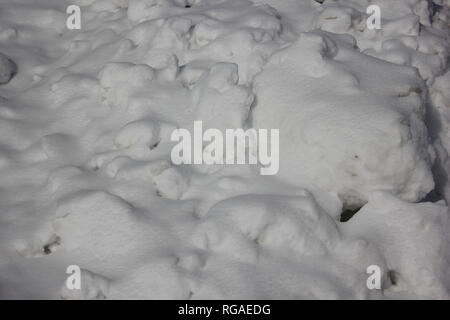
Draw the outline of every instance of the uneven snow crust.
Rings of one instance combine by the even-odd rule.
[[[447,204],[450,199],[450,141],[449,0],[423,0],[254,0],[1,0],[0,5],[0,298],[89,299],[331,299],[450,298],[450,224]],[[174,144],[169,137],[176,128],[190,128],[199,119],[205,128],[280,129],[280,172],[275,176],[261,176],[257,165],[173,165],[170,155]],[[66,29],[66,7],[73,4],[81,6],[82,30]],[[368,31],[366,8],[372,4],[381,6],[382,29]],[[67,266],[80,265],[82,290],[69,290],[65,283]],[[370,290],[366,284],[370,264],[381,267],[382,289]],[[360,210],[347,222],[339,221],[343,212]]]

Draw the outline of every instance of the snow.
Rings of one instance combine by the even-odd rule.
[[[312,185],[338,194],[347,206],[362,206],[373,190],[388,190],[402,198],[412,201],[420,200],[435,187],[430,168],[432,153],[428,151],[427,130],[424,124],[425,99],[420,78],[410,69],[385,63],[381,65],[378,60],[366,56],[348,48],[352,44],[335,42],[326,33],[312,32],[301,34],[300,38],[289,47],[273,55],[262,72],[255,79],[254,86],[258,102],[253,112],[253,125],[258,128],[281,128],[281,171],[279,176],[294,184],[306,187]]]
[[[70,0],[0,0],[0,299],[353,299],[450,299],[450,226],[448,206],[450,199],[450,140],[449,1],[405,0],[324,0]],[[279,174],[261,175],[261,164],[174,164],[171,158],[173,130],[184,128],[194,133],[194,121],[202,121],[203,129],[279,129]],[[382,29],[370,31],[366,25],[368,5],[380,6]],[[68,5],[81,6],[81,31],[66,28]],[[81,267],[81,290],[72,290],[66,286],[68,266]],[[374,265],[381,269],[381,290],[371,290],[366,285],[368,267]],[[342,212],[357,212],[346,222],[341,221]]]

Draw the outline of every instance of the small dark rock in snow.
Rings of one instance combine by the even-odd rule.
[[[0,53],[0,85],[8,83],[13,77],[16,73],[17,71],[17,67],[16,63],[4,55],[4,54]]]

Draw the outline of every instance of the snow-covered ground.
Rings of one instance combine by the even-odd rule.
[[[450,298],[450,151],[450,0],[0,0],[0,299],[36,298],[53,299],[368,299]],[[205,128],[279,129],[279,172],[275,175],[261,175],[258,165],[173,164],[171,134],[178,128],[192,128],[194,121],[202,121]],[[81,7],[81,29],[68,29],[66,8],[72,4]],[[67,287],[68,266],[81,267],[81,290]],[[380,7],[381,29],[368,29],[369,5]],[[370,265],[380,268],[381,289],[368,286]]]

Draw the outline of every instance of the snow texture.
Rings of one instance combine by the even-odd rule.
[[[323,0],[38,0],[0,0],[0,298],[79,299],[450,299],[450,226],[448,204],[450,200],[450,59],[450,0]],[[204,128],[237,128],[280,129],[280,172],[274,176],[260,176],[258,165],[172,165],[170,134],[177,128],[192,128],[195,120],[203,121]],[[80,5],[82,15],[80,31],[66,29],[67,5]],[[69,264],[81,266],[81,290],[69,290],[65,284]],[[368,30],[366,8],[373,3],[381,8],[382,29]],[[366,285],[369,265],[380,266],[382,289],[370,290]]]

